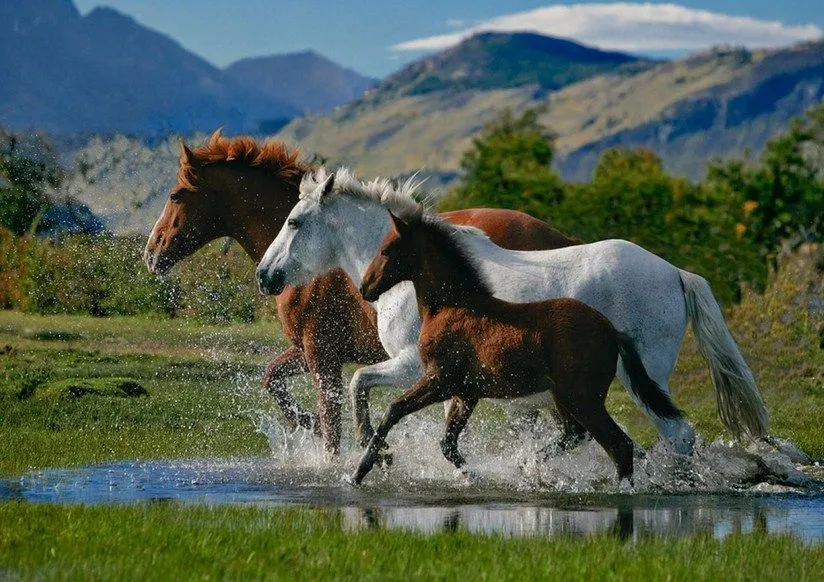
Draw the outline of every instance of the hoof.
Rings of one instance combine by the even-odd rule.
[[[670,450],[679,455],[692,456],[694,451],[695,439],[695,433],[693,428],[688,423],[684,422],[667,440],[668,446]]]
[[[618,492],[622,494],[629,494],[634,492],[634,481],[632,476],[628,476],[630,477],[625,477],[619,481],[618,488]]]
[[[466,485],[472,485],[476,484],[479,480],[479,476],[473,471],[463,468],[459,469],[455,469],[455,473],[456,477],[463,479]]]
[[[342,479],[343,482],[355,488],[359,488],[361,484],[359,480],[353,475],[344,475]]]
[[[392,466],[394,462],[394,458],[393,453],[387,451],[383,451],[378,454],[377,463],[381,469],[386,470]]]

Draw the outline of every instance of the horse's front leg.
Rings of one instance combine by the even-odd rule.
[[[356,435],[360,447],[366,447],[374,433],[371,423],[369,409],[369,391],[375,386],[396,386],[403,389],[407,389],[423,375],[423,367],[417,349],[410,351],[406,351],[391,359],[369,366],[362,367],[355,372],[349,384],[350,393],[352,397]]]
[[[336,456],[340,451],[341,423],[342,388],[342,360],[335,345],[317,345],[314,334],[309,341],[304,341],[304,351],[316,394],[320,432],[324,442],[325,451]]]
[[[391,428],[401,419],[407,415],[422,409],[429,405],[447,400],[452,394],[446,389],[445,384],[439,376],[427,375],[416,383],[413,387],[391,403],[375,433],[369,443],[368,447],[351,479],[354,484],[359,484],[372,468],[385,444],[385,438]]]
[[[458,449],[458,440],[478,402],[478,398],[470,399],[464,399],[456,397],[451,400],[446,422],[446,429],[444,438],[440,442],[442,452],[447,460],[454,464],[456,468],[460,469],[465,464],[465,460]]]
[[[292,394],[288,392],[286,380],[292,376],[307,372],[308,368],[303,352],[297,346],[291,346],[266,366],[263,378],[263,389],[271,395],[282,412],[288,427],[293,428],[299,426],[308,430],[313,430],[316,434],[320,434],[317,415],[304,411]]]

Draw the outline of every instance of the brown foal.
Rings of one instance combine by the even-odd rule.
[[[210,241],[225,236],[235,239],[255,262],[259,262],[298,199],[301,177],[314,166],[300,158],[299,153],[276,139],[260,144],[248,136],[226,138],[217,130],[204,145],[191,150],[182,142],[177,181],[150,235],[145,252],[145,260],[150,272],[163,273]],[[303,286],[287,288],[277,299],[278,313],[285,335],[292,345],[266,367],[263,384],[276,400],[290,426],[300,426],[322,433],[327,451],[339,452],[342,391],[342,366],[346,363],[374,364],[387,358],[377,334],[375,312],[363,299],[342,271],[334,271]],[[522,213],[508,210],[472,209],[444,214],[448,221],[480,227],[498,244],[514,250],[550,249],[580,244],[580,240],[567,237],[543,222]],[[286,378],[310,371],[317,398],[318,416],[303,411],[287,389]]]
[[[465,462],[457,447],[458,438],[480,398],[515,398],[550,390],[562,419],[568,424],[581,426],[604,448],[617,467],[619,481],[633,478],[633,443],[611,417],[604,406],[608,388],[615,375],[619,354],[644,405],[659,415],[673,419],[682,415],[666,394],[650,379],[631,341],[616,331],[606,316],[576,299],[558,299],[520,304],[497,300],[461,239],[466,233],[434,216],[421,213],[401,219],[392,216],[394,226],[364,275],[361,292],[370,302],[395,285],[409,279],[414,285],[422,321],[420,349],[425,368],[424,378],[390,405],[352,479],[358,485],[371,469],[385,443],[387,432],[402,418],[431,404],[453,399],[441,448],[445,457],[460,469]]]

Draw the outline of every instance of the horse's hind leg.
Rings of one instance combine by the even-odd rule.
[[[558,407],[565,407],[605,450],[615,464],[617,468],[619,482],[626,478],[631,480],[633,472],[633,442],[611,417],[605,407],[603,401],[591,402],[572,402],[568,393],[558,399]]]
[[[318,435],[320,431],[317,415],[304,411],[292,395],[288,391],[286,381],[288,377],[307,372],[308,368],[303,352],[297,346],[291,346],[266,366],[263,378],[263,388],[274,398],[277,405],[283,413],[287,424],[292,428],[299,426],[308,430],[314,430]]]
[[[558,423],[562,432],[561,437],[558,443],[558,448],[562,451],[568,451],[573,449],[583,442],[589,436],[586,429],[576,420],[574,416],[561,406],[557,406],[552,414]]]
[[[456,468],[460,469],[465,463],[465,459],[458,450],[458,438],[465,427],[478,401],[477,399],[471,400],[465,400],[457,397],[452,399],[446,421],[446,429],[444,438],[440,442],[442,452],[447,460],[454,464]]]

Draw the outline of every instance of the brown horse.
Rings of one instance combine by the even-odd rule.
[[[458,438],[480,398],[513,398],[551,391],[560,416],[569,424],[582,426],[605,449],[617,467],[619,481],[632,478],[633,467],[633,443],[610,416],[604,406],[608,388],[615,375],[619,353],[628,372],[635,393],[649,409],[666,418],[681,417],[680,411],[647,373],[631,340],[617,332],[605,316],[577,299],[558,299],[520,304],[495,299],[476,262],[460,239],[460,230],[434,216],[418,213],[403,219],[392,217],[394,228],[384,240],[364,276],[361,291],[370,302],[402,281],[413,281],[422,321],[419,349],[425,368],[424,378],[390,405],[352,479],[357,485],[371,469],[385,443],[387,432],[402,418],[431,404],[453,399],[441,448],[445,457],[460,469],[465,462],[457,447]]]
[[[235,239],[255,262],[259,262],[297,200],[300,178],[314,166],[301,158],[299,153],[276,139],[260,144],[248,136],[225,138],[217,130],[204,145],[191,150],[182,142],[177,180],[150,235],[145,252],[145,260],[150,272],[163,273],[210,241],[225,236]],[[342,365],[348,362],[371,364],[386,360],[386,355],[377,336],[374,310],[364,302],[343,271],[335,271],[304,286],[287,288],[277,299],[278,314],[286,337],[293,345],[268,365],[264,375],[264,386],[274,397],[289,425],[321,431],[327,451],[335,453],[339,450]],[[446,213],[448,220],[457,224],[469,224],[483,229],[498,245],[517,250],[533,250],[565,247],[582,242],[565,236],[545,223],[522,213],[506,210],[475,209]],[[309,371],[317,397],[318,417],[303,411],[286,388],[286,378]]]

